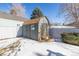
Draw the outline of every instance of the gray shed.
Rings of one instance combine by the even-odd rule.
[[[23,37],[26,37],[34,40],[43,41],[48,41],[49,39],[49,22],[47,18],[45,17],[42,17],[38,18],[30,20],[24,22],[23,29]]]

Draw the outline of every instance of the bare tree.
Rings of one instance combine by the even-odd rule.
[[[21,5],[23,4],[17,3],[13,3],[11,4],[12,6],[10,13],[11,14],[22,17],[26,16],[25,15],[25,10],[24,6]]]
[[[67,3],[65,4],[61,4],[60,7],[61,5],[60,9],[60,13],[63,14],[67,22],[67,20],[78,22],[79,22],[79,3]]]

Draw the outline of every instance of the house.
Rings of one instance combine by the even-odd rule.
[[[24,18],[9,14],[2,12],[0,12],[0,39],[12,38],[17,37],[21,37],[30,38],[35,40],[44,41],[48,41],[49,39],[49,22],[47,18],[46,17],[42,17],[34,19],[30,19],[32,20]]]
[[[79,28],[78,28],[74,26],[51,26],[49,30],[50,36],[54,38],[54,40],[52,41],[61,42],[62,40],[61,34],[64,33],[79,33]]]
[[[74,26],[78,28],[79,26],[79,21],[75,22],[77,21],[70,23],[65,26]]]

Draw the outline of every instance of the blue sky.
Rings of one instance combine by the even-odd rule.
[[[26,16],[24,17],[29,18],[30,18],[33,10],[35,7],[39,7],[45,16],[47,16],[50,22],[53,23],[54,22],[55,24],[55,22],[59,23],[63,23],[63,18],[58,16],[59,11],[60,7],[61,4],[51,3],[23,3],[22,6],[24,6],[26,11],[25,12]],[[6,12],[10,12],[9,11],[11,8],[12,7],[11,4],[5,3],[0,3],[0,11]]]

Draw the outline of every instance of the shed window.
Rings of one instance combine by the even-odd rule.
[[[35,30],[35,26],[33,25],[31,25],[31,30]]]

